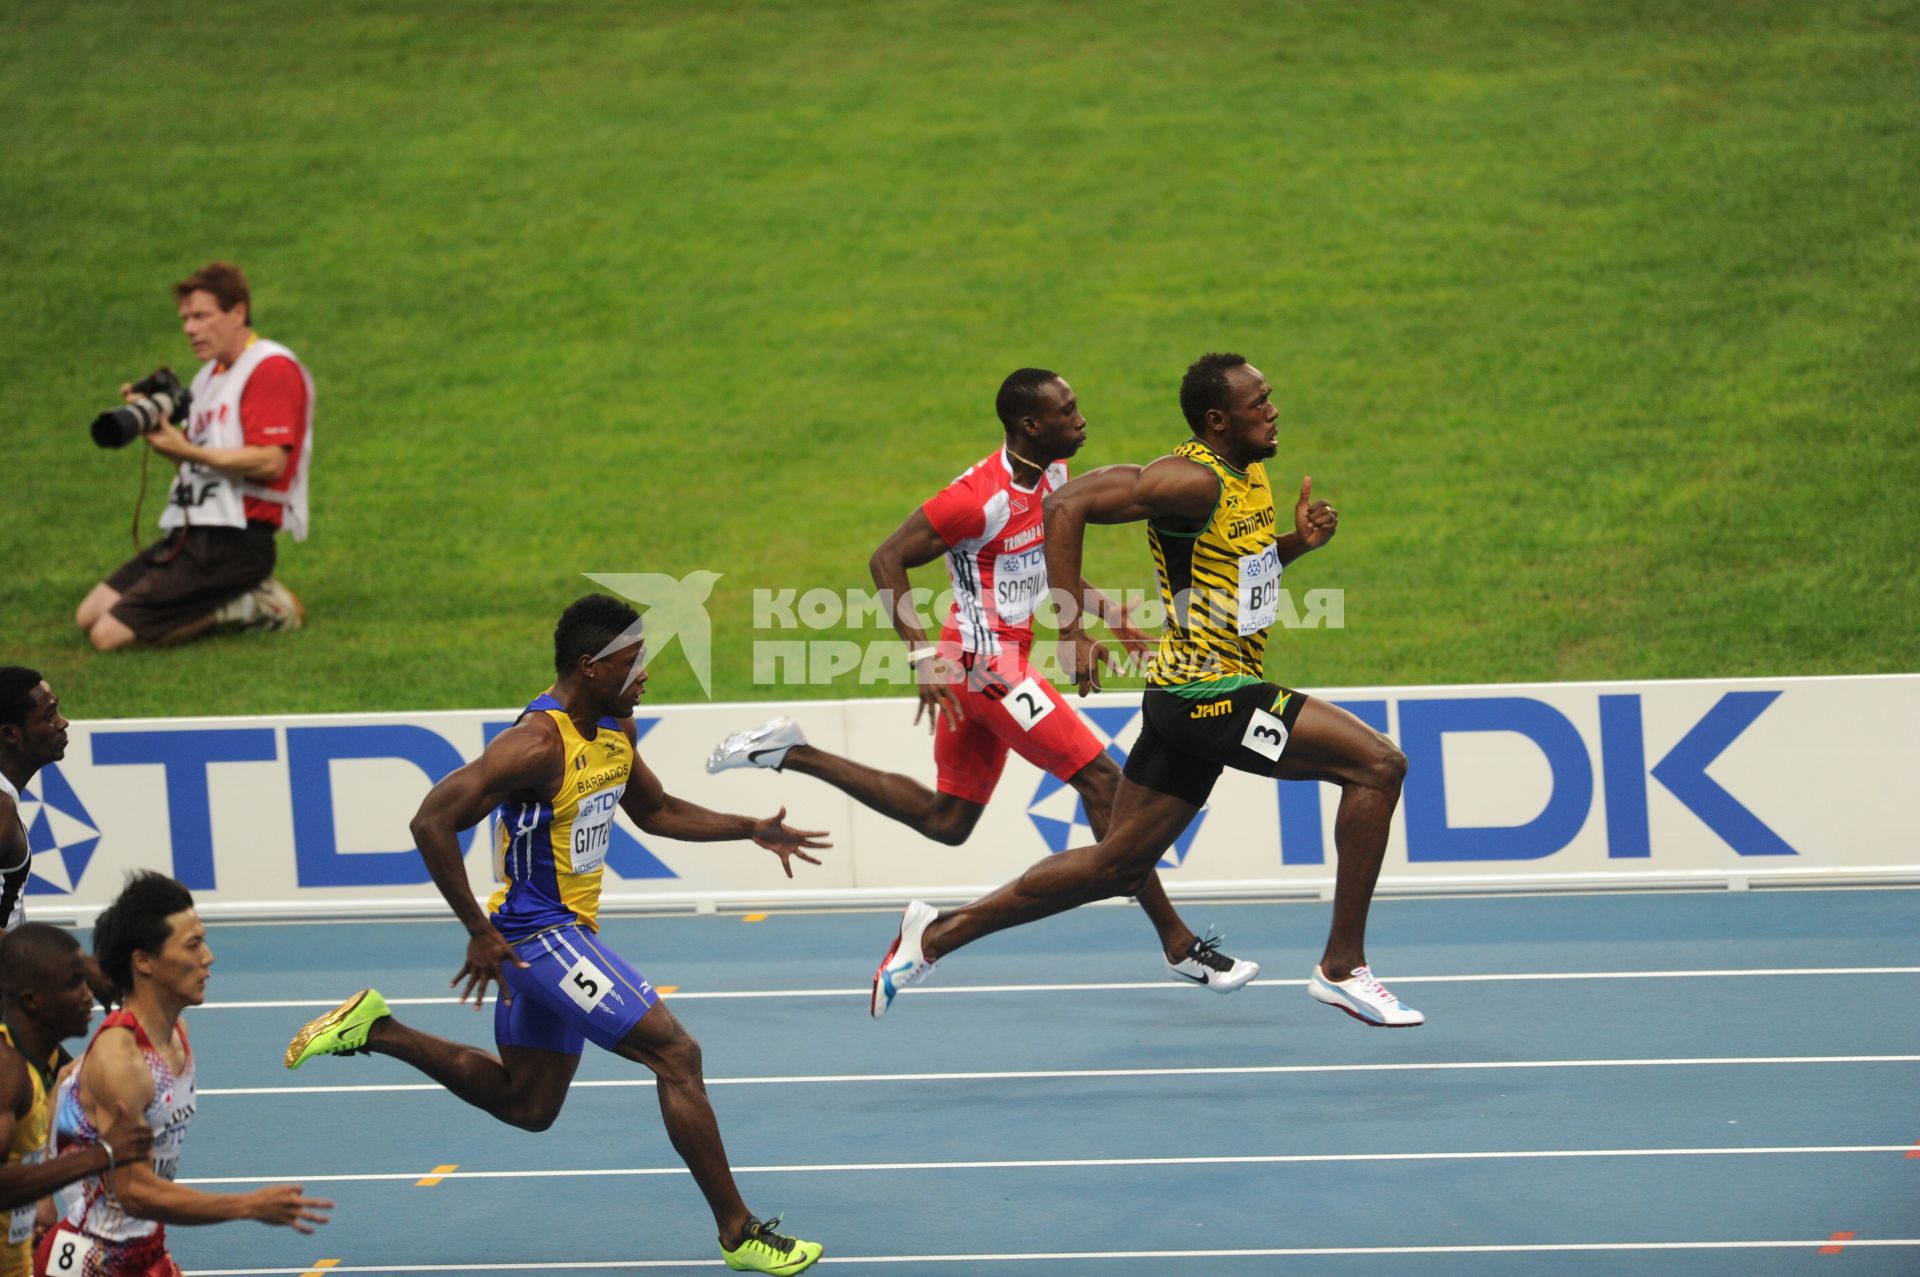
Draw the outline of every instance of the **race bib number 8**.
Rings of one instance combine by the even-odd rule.
[[[94,1240],[83,1235],[63,1232],[56,1235],[49,1254],[47,1272],[50,1277],[79,1277],[88,1272],[88,1261],[95,1249]]]
[[[612,990],[612,979],[604,972],[583,956],[561,978],[561,989],[586,1012],[591,1013]]]
[[[1271,626],[1277,617],[1277,606],[1282,570],[1276,547],[1270,546],[1260,554],[1243,556],[1239,560],[1239,583],[1237,601],[1237,633],[1242,636],[1254,634]]]
[[[1278,761],[1291,734],[1282,720],[1263,710],[1256,709],[1252,713],[1242,743],[1245,747],[1273,761]]]
[[[1037,682],[1035,678],[1030,676],[1009,690],[1002,702],[1015,722],[1024,731],[1030,731],[1056,709],[1056,703]]]

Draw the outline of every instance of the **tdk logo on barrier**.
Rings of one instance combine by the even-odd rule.
[[[1587,743],[1565,713],[1529,696],[1398,701],[1399,743],[1409,760],[1400,813],[1410,862],[1520,861],[1547,858],[1571,844],[1592,817],[1595,778]],[[1658,783],[1740,856],[1790,856],[1798,853],[1705,771],[1780,696],[1778,691],[1728,691],[1650,769],[1647,765],[1639,694],[1599,695],[1600,768],[1609,859],[1651,858],[1648,779]],[[1551,794],[1535,818],[1514,826],[1466,826],[1449,823],[1443,737],[1474,732],[1515,733],[1537,748],[1551,769]],[[1317,782],[1276,782],[1283,865],[1325,864],[1330,850]],[[1028,809],[1029,818],[1052,853],[1094,842],[1077,794],[1051,776],[1043,776]],[[1132,708],[1095,708],[1084,712],[1114,742],[1138,721]],[[1388,700],[1335,702],[1377,730],[1389,731]],[[1161,862],[1163,869],[1182,864],[1207,813],[1203,810]],[[1122,764],[1126,754],[1115,742],[1106,752]]]
[[[1565,714],[1545,702],[1522,696],[1399,701],[1399,744],[1409,760],[1401,810],[1410,862],[1535,860],[1550,856],[1570,844],[1586,825],[1593,807],[1594,775],[1586,741]],[[1647,765],[1639,694],[1598,695],[1601,776],[1609,859],[1649,858],[1652,848],[1647,802],[1650,776],[1740,856],[1792,856],[1797,852],[1705,771],[1782,694],[1778,691],[1727,691],[1650,769]],[[1447,733],[1506,732],[1524,736],[1544,757],[1551,771],[1551,791],[1544,809],[1524,825],[1484,827],[1451,825],[1448,818],[1442,742]],[[1325,862],[1326,846],[1315,785],[1282,781],[1278,786],[1283,864],[1319,864]],[[1376,730],[1387,730],[1386,700],[1340,703]]]
[[[349,760],[373,760],[417,767],[434,784],[466,762],[454,744],[430,729],[408,723],[346,726],[301,726],[284,728],[297,883],[301,887],[351,887],[428,884],[431,880],[421,858],[410,845],[387,851],[341,851],[335,825],[336,798],[332,763]],[[277,729],[270,726],[168,730],[101,730],[91,733],[93,766],[143,765],[164,767],[172,875],[194,891],[216,889],[208,768],[214,763],[278,761]],[[616,824],[611,829],[605,864],[623,879],[674,878],[679,875]],[[66,855],[67,883],[28,887],[42,892],[75,890],[93,843],[76,843]],[[46,785],[49,806],[63,790],[79,820],[90,822],[63,780],[59,791]],[[488,742],[512,725],[511,720],[486,724],[483,737]],[[636,718],[637,735],[643,739],[660,719]],[[475,830],[461,834],[461,852],[470,850]],[[42,882],[41,858],[35,857],[35,883]]]
[[[1653,855],[1648,794],[1656,784],[1740,857],[1794,856],[1794,848],[1706,772],[1764,713],[1780,691],[1727,691],[1650,764],[1639,693],[1596,694],[1598,741],[1593,742],[1555,705],[1524,695],[1399,700],[1393,707],[1398,741],[1410,761],[1399,815],[1410,862],[1538,861],[1564,849],[1588,828],[1599,795],[1609,859],[1647,859]],[[139,862],[169,868],[161,849],[171,847],[171,873],[194,890],[216,889],[209,768],[218,763],[282,761],[283,736],[297,884],[303,888],[428,884],[425,865],[397,828],[393,850],[343,850],[335,823],[336,805],[352,798],[336,790],[333,763],[357,759],[417,769],[434,783],[467,761],[448,739],[422,725],[388,723],[371,725],[236,726],[92,731],[92,766],[156,766],[164,773],[166,835],[154,830]],[[1471,733],[1506,733],[1520,736],[1545,762],[1550,782],[1542,809],[1521,824],[1484,826],[1454,824],[1448,812],[1444,738]],[[33,859],[29,893],[60,894],[76,891],[100,840],[99,828],[57,766],[49,766],[21,798]],[[1283,865],[1321,865],[1332,855],[1319,784],[1274,781]],[[1056,852],[1094,841],[1077,793],[1051,776],[1043,776],[1026,810],[1045,847]],[[661,879],[679,876],[626,829],[611,825],[605,864],[623,879]],[[1111,743],[1137,728],[1138,706],[1094,706],[1084,712]],[[1388,700],[1337,702],[1378,731],[1390,729]],[[1163,868],[1183,864],[1209,814],[1203,810],[1165,855]],[[656,717],[636,720],[643,739],[661,720]],[[486,724],[488,741],[511,723]],[[1109,743],[1108,755],[1124,763],[1121,746]],[[1227,786],[1252,784],[1251,778],[1226,778]],[[473,830],[461,839],[463,852],[472,846]]]

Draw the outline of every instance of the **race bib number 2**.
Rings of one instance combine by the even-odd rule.
[[[95,1250],[94,1239],[78,1234],[62,1232],[56,1235],[49,1254],[47,1272],[50,1277],[81,1277],[88,1272],[88,1260]]]
[[[1002,703],[1017,725],[1024,731],[1030,731],[1056,709],[1056,703],[1041,687],[1034,677],[1030,676],[1009,690]]]

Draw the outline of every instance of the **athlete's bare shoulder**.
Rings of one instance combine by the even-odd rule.
[[[107,1108],[116,1100],[133,1113],[143,1111],[153,1098],[153,1079],[132,1029],[124,1024],[102,1028],[86,1052],[86,1066],[81,1073],[82,1099],[93,1109]]]
[[[1166,485],[1204,488],[1210,492],[1218,486],[1218,477],[1212,469],[1192,457],[1175,452],[1163,455],[1142,468],[1142,479]]]
[[[565,762],[564,748],[559,729],[548,714],[528,712],[489,743],[480,761],[484,773],[483,785],[490,792],[527,792],[546,798],[556,789]]]
[[[1189,457],[1168,453],[1142,468],[1137,488],[1140,501],[1156,519],[1196,525],[1202,524],[1210,517],[1220,490],[1220,480],[1213,470]]]

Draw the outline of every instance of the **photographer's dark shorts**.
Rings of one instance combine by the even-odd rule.
[[[1253,683],[1211,698],[1191,699],[1151,686],[1144,692],[1142,730],[1128,757],[1123,773],[1136,784],[1180,799],[1197,807],[1204,805],[1225,766],[1269,777],[1275,772],[1307,695],[1269,683]]]
[[[264,523],[250,523],[246,528],[191,527],[153,543],[118,568],[104,583],[122,595],[109,612],[144,642],[155,642],[252,589],[272,573],[276,561],[273,527]]]

